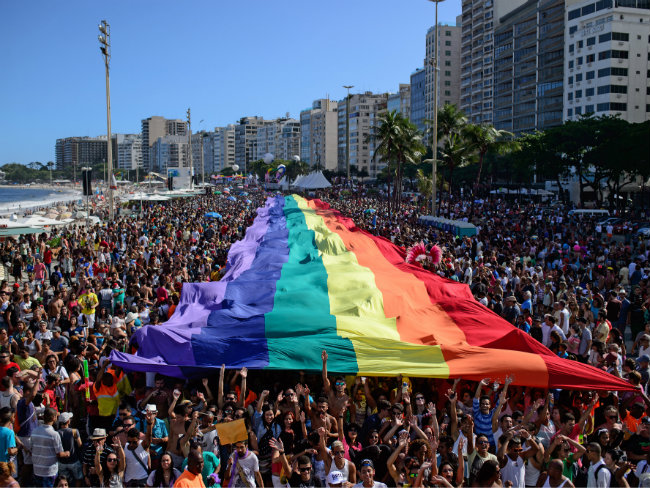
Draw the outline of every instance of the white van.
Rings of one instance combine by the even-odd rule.
[[[610,216],[609,210],[599,209],[575,209],[569,211],[568,214],[569,217],[575,217],[579,218],[588,217],[593,217],[606,218]]]

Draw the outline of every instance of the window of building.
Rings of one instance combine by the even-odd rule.
[[[569,53],[573,53],[574,51],[574,44],[570,44],[569,47]]]
[[[575,110],[576,115],[581,115],[582,113],[582,107],[578,106],[577,107],[576,105]]]
[[[590,97],[594,95],[595,88],[594,90],[593,86],[592,88],[589,88],[585,89],[585,95],[586,97]]]
[[[585,113],[587,114],[594,113],[594,105],[592,104],[590,104],[585,106]]]
[[[451,86],[451,81],[447,80],[444,83],[445,86]]]
[[[611,57],[611,52],[612,51],[609,50],[605,51],[599,52],[598,57],[599,60],[603,60],[608,59]]]
[[[593,37],[589,37],[587,40],[587,46],[591,46],[596,44],[596,38],[594,35]]]
[[[598,94],[606,94],[610,92],[610,85],[604,85],[598,87]]]
[[[451,61],[447,60],[445,62],[445,66],[451,66]]]
[[[445,76],[451,76],[451,71],[447,70],[444,73]]]
[[[574,60],[569,60],[568,66],[570,70],[571,69],[574,67]]]
[[[449,37],[453,34],[452,33],[451,31],[445,31],[445,36]]]
[[[608,111],[609,109],[609,103],[607,102],[605,103],[601,103],[597,104],[597,111],[599,112]]]
[[[582,90],[576,90],[575,92],[575,96],[576,100],[582,98]]]
[[[445,56],[451,56],[451,51],[446,50],[445,52]]]
[[[572,108],[568,108],[567,111],[567,116],[570,117],[573,115],[573,110]]]
[[[444,92],[445,96],[451,96],[451,91],[449,90],[445,90]]]
[[[568,84],[571,85],[573,84],[573,76],[569,76],[568,79]]]
[[[619,41],[629,41],[629,34],[627,33],[612,32],[612,40]]]
[[[571,35],[578,31],[578,26],[571,26],[569,29],[569,34]]]
[[[581,66],[583,63],[583,57],[581,56],[576,58],[576,62],[577,66]]]
[[[589,14],[595,12],[595,4],[591,3],[593,4],[589,4],[584,7],[582,7],[581,15],[584,16]]]
[[[445,46],[451,46],[451,41],[447,40],[446,42],[445,40]]]
[[[568,95],[568,100],[571,101],[573,100],[573,92],[569,92]]]
[[[584,44],[582,39],[577,42],[577,47],[578,49],[582,49]]]
[[[568,13],[568,20],[573,20],[580,17],[580,8],[573,10]]]
[[[583,74],[579,73],[575,75],[575,81],[577,82],[581,82],[582,80],[582,75]]]
[[[610,110],[615,111],[627,111],[627,104],[625,103],[619,103],[611,102],[610,105]]]
[[[587,80],[591,80],[595,78],[595,71],[587,71],[585,79]]]
[[[607,33],[599,35],[599,43],[610,41],[612,37],[612,33],[610,32],[611,33]]]
[[[595,60],[595,54],[590,54],[586,56],[586,62],[589,63],[593,63]]]

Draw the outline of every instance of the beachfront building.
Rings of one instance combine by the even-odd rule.
[[[410,84],[402,84],[400,83],[398,92],[389,94],[387,101],[387,110],[390,112],[394,111],[400,114],[407,119],[410,119],[411,88]]]
[[[436,43],[438,44],[438,69],[439,77],[437,106],[451,104],[460,105],[460,65],[461,37],[460,16],[456,26],[439,23],[438,30],[439,39],[436,40],[436,30],[435,25],[429,28],[426,35],[426,57],[424,61],[425,73],[425,119],[433,120],[434,104],[435,71],[433,65]]]
[[[263,159],[265,153],[273,154],[275,159],[289,160],[296,156],[300,156],[300,139],[301,133],[299,120],[288,118],[281,118],[275,120],[265,121],[262,125],[258,127],[257,136],[257,142],[255,148],[255,154],[251,160],[256,160]]]
[[[141,121],[142,150],[143,162],[143,166],[146,171],[154,171],[153,156],[152,152],[154,143],[160,138],[170,135],[187,137],[187,123],[180,119],[169,119],[159,116],[152,116]]]
[[[350,108],[349,119],[349,141],[350,145],[349,158],[351,173],[365,171],[371,178],[375,178],[378,172],[382,170],[385,165],[380,158],[374,159],[375,146],[379,143],[371,138],[373,137],[379,114],[387,110],[388,93],[376,94],[369,92],[357,94],[351,94],[349,104]],[[347,144],[346,123],[347,114],[346,97],[338,102],[338,169],[346,172],[346,148]]]
[[[188,140],[186,135],[167,135],[163,137],[160,137],[154,142],[150,152],[151,158],[150,163],[151,167],[151,171],[167,176],[169,170],[173,170],[181,168],[189,168],[188,147]]]
[[[650,119],[650,88],[648,88],[650,32],[650,1],[624,0],[566,0],[566,15],[564,55],[564,120],[576,120],[582,115],[591,113],[597,115],[617,115],[633,124]]]
[[[424,133],[428,127],[425,123],[426,100],[425,95],[426,73],[425,68],[420,68],[411,74],[410,79],[410,83],[411,87],[410,92],[410,120],[417,128],[420,132]]]
[[[235,163],[239,168],[240,171],[246,172],[248,164],[255,159],[257,154],[256,150],[257,140],[257,132],[260,126],[264,125],[264,119],[259,116],[254,116],[250,117],[242,117],[234,127],[235,147]]]
[[[95,137],[69,137],[56,140],[55,149],[55,161],[57,170],[65,170],[71,168],[80,168],[81,166],[95,164],[105,162],[107,158],[107,135]],[[116,156],[114,151],[113,159],[115,160]]]
[[[311,108],[301,111],[300,117],[301,137],[300,156],[302,161],[315,168],[336,171],[338,167],[338,157],[337,152],[338,102],[326,98],[314,100]]]
[[[504,129],[517,135],[536,130],[542,130],[562,124],[563,64],[564,18],[564,0],[528,0],[517,8],[500,17],[498,26],[494,31],[494,48],[493,99],[494,103],[493,124],[497,129]]]
[[[142,153],[142,139],[140,134],[113,134],[114,145],[117,147],[117,163],[116,168],[123,170],[142,170],[143,166]]]
[[[231,168],[235,163],[235,125],[231,124],[224,127],[215,127],[214,133],[213,160],[213,171],[218,173],[227,168]]]

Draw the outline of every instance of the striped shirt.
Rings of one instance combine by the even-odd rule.
[[[31,446],[34,474],[40,477],[55,477],[58,473],[58,461],[57,454],[63,452],[61,438],[51,425],[42,425],[33,430],[31,437]]]
[[[480,403],[479,399],[474,398],[473,401],[474,429],[476,434],[482,434],[487,436],[491,445],[496,445],[494,438],[492,428],[492,417],[498,405],[498,399],[493,409],[486,414],[481,413],[480,408]]]

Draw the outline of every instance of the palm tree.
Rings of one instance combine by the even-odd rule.
[[[511,139],[515,136],[507,131],[498,129],[488,124],[468,124],[464,129],[464,134],[468,143],[471,144],[477,153],[479,166],[478,172],[475,184],[475,189],[479,187],[484,157],[489,152],[494,152],[501,155],[504,155],[518,148],[518,143]]]
[[[421,141],[421,136],[415,126],[400,113],[392,111],[383,113],[378,119],[379,125],[370,138],[378,141],[373,158],[380,156],[387,163],[389,179],[389,211],[390,209],[390,180],[393,179],[393,207],[398,210],[401,199],[402,187],[403,165],[409,163],[415,163],[424,151]]]
[[[449,178],[448,183],[449,193],[450,197],[452,193],[453,173],[454,169],[460,167],[467,165],[471,162],[474,155],[473,148],[465,141],[462,133],[452,132],[444,141],[443,146],[440,151],[442,160],[449,170]],[[448,206],[449,213],[451,206]]]

